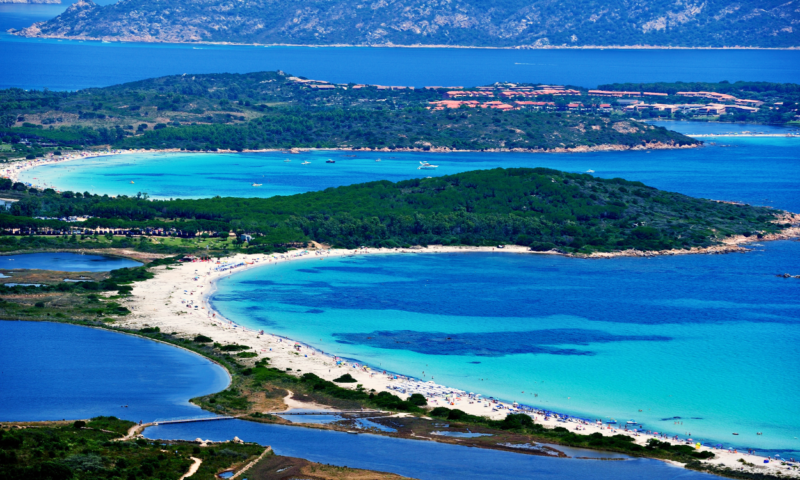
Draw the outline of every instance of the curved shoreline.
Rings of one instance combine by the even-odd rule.
[[[295,252],[272,257],[238,254],[228,263],[240,265],[223,271],[213,271],[218,265],[207,262],[185,263],[169,272],[160,267],[155,268],[156,278],[135,286],[131,305],[134,315],[120,322],[127,328],[141,328],[145,326],[160,326],[188,337],[198,334],[206,335],[223,344],[243,343],[253,348],[260,357],[269,357],[271,366],[282,369],[289,368],[299,373],[313,373],[327,380],[332,380],[346,371],[368,390],[385,391],[404,397],[414,392],[404,395],[390,387],[399,386],[411,390],[420,385],[432,385],[442,391],[461,391],[440,385],[418,382],[415,378],[381,374],[379,370],[368,369],[363,362],[354,361],[337,368],[335,362],[336,356],[278,335],[254,330],[235,324],[212,309],[208,299],[216,289],[216,282],[244,270],[295,261],[320,259],[350,255],[401,253],[397,250],[364,249],[359,251],[347,250],[309,253]],[[636,443],[643,444],[651,438],[685,445],[686,439],[675,440],[647,434],[639,434],[605,425],[585,424],[577,420],[567,420],[574,423],[560,423],[553,417],[546,421],[539,406],[531,414],[537,422],[551,428],[558,426],[580,426],[583,434],[594,433],[632,435]],[[739,469],[739,458],[755,459],[759,464],[765,457],[702,447],[700,449],[712,451],[717,456],[708,463]],[[508,413],[515,411],[510,402],[500,402],[504,409],[487,411],[465,398],[450,404],[471,414],[502,418]],[[438,250],[425,250],[426,253],[444,253],[493,251],[489,248],[464,249],[446,247]],[[170,312],[171,308],[185,306],[180,297],[193,302],[190,314]],[[441,406],[442,396],[433,396],[431,406]],[[153,308],[148,312],[148,307],[168,303],[170,308]],[[500,250],[507,253],[523,253],[518,248]],[[182,291],[187,292],[173,299],[174,293]],[[162,297],[153,298],[157,291]],[[424,251],[403,250],[408,253]]]
[[[567,148],[543,149],[502,148],[479,150],[459,150],[446,147],[432,147],[426,150],[422,148],[399,148],[391,149],[387,147],[379,148],[293,148],[294,153],[317,152],[371,152],[390,153],[394,152],[413,153],[434,153],[438,154],[453,153],[512,153],[545,154],[580,153],[622,151],[663,150],[696,148],[703,147],[702,143],[687,145],[679,145],[656,142],[657,143],[637,144],[632,146],[617,144],[607,144],[590,147],[586,146],[580,146]],[[266,153],[284,152],[288,149],[272,149],[244,150],[240,152],[235,150],[218,150],[213,152],[203,151],[188,151],[175,148],[166,149],[115,149],[95,151],[85,151],[75,154],[33,160],[21,159],[4,167],[0,167],[0,177],[10,179],[14,182],[22,182],[21,174],[29,170],[48,165],[52,165],[90,158],[149,153],[218,154]],[[29,182],[36,188],[52,188],[60,192],[55,185],[37,185]]]

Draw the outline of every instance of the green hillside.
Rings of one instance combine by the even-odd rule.
[[[629,249],[654,250],[711,246],[730,234],[759,235],[786,227],[773,223],[779,211],[758,207],[720,203],[656,189],[621,179],[602,179],[586,174],[575,174],[540,168],[530,168],[473,171],[441,177],[396,182],[382,181],[335,188],[284,197],[260,198],[216,198],[197,200],[149,200],[145,198],[110,197],[66,192],[60,195],[51,190],[27,193],[12,206],[11,215],[0,215],[0,227],[30,229],[32,234],[44,228],[86,228],[107,227],[132,229],[132,233],[154,233],[152,229],[163,228],[175,235],[193,236],[202,231],[227,238],[229,230],[253,235],[248,249],[267,251],[312,241],[343,247],[373,246],[390,247],[437,244],[454,245],[518,244],[541,250],[584,253],[617,251]],[[67,224],[54,220],[34,220],[33,216],[59,217],[67,215],[86,215],[94,217],[81,224]]]

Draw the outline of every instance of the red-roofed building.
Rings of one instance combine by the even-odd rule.
[[[641,92],[621,91],[590,90],[589,90],[587,94],[591,96],[606,97],[615,97],[619,98],[624,97],[642,97]]]
[[[513,105],[516,105],[518,109],[523,109],[528,108],[538,110],[550,110],[556,107],[554,102],[544,102],[522,101],[515,101]]]

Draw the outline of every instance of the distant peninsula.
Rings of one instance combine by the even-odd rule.
[[[547,86],[498,84],[470,89],[463,88],[341,84],[303,78],[279,71],[236,74],[177,75],[73,92],[29,91],[18,89],[0,90],[0,135],[9,146],[0,155],[10,159],[38,154],[29,148],[35,145],[51,148],[79,148],[112,144],[116,148],[181,149],[191,151],[290,149],[306,148],[375,151],[480,151],[569,152],[697,147],[701,142],[682,134],[636,120],[602,103],[590,104],[572,100],[583,93],[567,86]],[[525,100],[538,92],[546,92],[540,101]],[[450,100],[450,91],[467,96]],[[504,97],[506,90],[514,97]]]
[[[795,48],[800,46],[799,16],[796,2],[706,0],[702,2],[615,0],[596,2],[537,0],[528,1],[516,0],[489,3],[476,0],[437,2],[429,0],[347,1],[299,0],[295,2],[260,0],[227,4],[216,0],[167,0],[156,2],[129,0],[101,6],[89,0],[79,0],[58,17],[11,33],[29,37],[141,42],[207,42],[249,44],[478,47],[497,48],[609,47],[714,48]]]
[[[62,4],[61,0],[0,0],[0,4]]]

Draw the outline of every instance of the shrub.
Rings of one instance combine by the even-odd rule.
[[[534,425],[533,419],[529,415],[523,414],[508,414],[505,419],[501,423],[500,428],[506,430],[521,429],[528,428],[532,428]]]
[[[412,394],[408,400],[408,402],[414,405],[418,406],[422,406],[427,405],[427,401],[425,397],[421,394],[417,393],[413,394]]]
[[[34,304],[35,307],[40,308],[44,308],[45,306],[44,302],[39,301]]]
[[[436,407],[430,411],[430,415],[436,417],[447,418],[448,415],[450,411],[450,409],[445,407]]]
[[[247,350],[251,348],[249,347],[244,345],[232,344],[230,345],[224,345],[219,347],[220,350],[228,352],[229,351],[236,351]]]
[[[355,383],[358,381],[355,379],[348,373],[341,376],[333,380],[334,382],[341,383]]]
[[[199,343],[212,343],[213,341],[211,338],[203,335],[197,335],[193,340],[194,342]]]
[[[73,427],[77,429],[80,429],[86,427],[86,422],[81,420],[78,420],[73,423]]]

